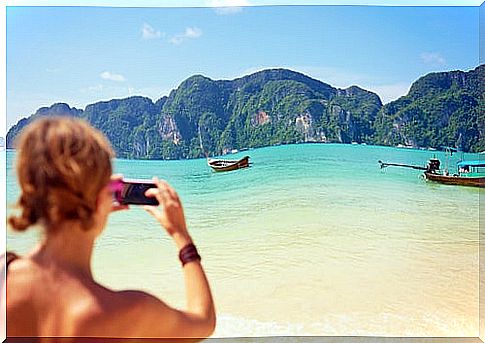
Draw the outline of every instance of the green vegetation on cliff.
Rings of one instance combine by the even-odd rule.
[[[481,151],[485,150],[484,140],[479,138],[485,133],[483,129],[484,118],[480,111],[484,95],[480,78],[484,76],[485,66],[483,65],[469,72],[456,71],[427,74],[416,81],[412,86],[408,94],[395,101],[385,105],[379,112],[374,124],[375,132],[375,143],[389,145],[401,144],[415,146],[440,148],[446,146],[452,146],[464,151]],[[478,127],[481,122],[483,127]]]
[[[87,106],[84,111],[61,103],[40,109],[33,115],[20,121],[10,129],[7,135],[7,147],[12,147],[14,139],[25,125],[39,117],[49,115],[68,115],[83,118],[106,134],[120,158],[170,159],[203,157],[204,153],[200,146],[199,136],[208,155],[218,155],[236,149],[291,143],[318,142],[362,143],[391,145],[402,144],[427,147],[456,146],[465,151],[477,151],[485,148],[479,139],[479,131],[483,132],[483,127],[479,128],[479,104],[483,103],[483,95],[479,88],[479,72],[484,68],[481,66],[470,72],[458,71],[428,74],[415,82],[408,95],[383,106],[376,94],[354,86],[344,89],[338,89],[297,72],[283,69],[264,70],[238,79],[215,81],[200,75],[195,75],[182,82],[178,88],[156,102],[140,96],[95,103]]]

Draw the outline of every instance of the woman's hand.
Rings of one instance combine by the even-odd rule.
[[[127,205],[122,205],[115,201],[113,201],[112,205],[111,212],[115,212],[117,211],[129,209],[129,206]],[[116,174],[111,176],[111,181],[119,181],[123,179],[123,175],[119,174]]]
[[[183,265],[187,300],[187,310],[183,311],[169,308],[165,305],[145,303],[145,307],[142,312],[146,318],[150,318],[146,326],[146,331],[141,332],[138,336],[163,337],[197,337],[196,341],[209,336],[214,330],[216,323],[216,314],[209,284],[199,258]],[[174,240],[179,250],[193,242],[187,230],[182,205],[176,191],[167,183],[154,178],[157,188],[151,188],[144,193],[148,197],[155,197],[161,206],[144,206],[144,209],[156,218]],[[170,329],[166,330],[165,322]]]
[[[161,207],[144,205],[144,209],[157,219],[158,222],[165,228],[167,232],[175,241],[180,248],[192,242],[186,227],[185,218],[181,202],[176,192],[167,182],[158,180],[155,176],[154,181],[158,188],[151,188],[144,193],[148,197],[156,197]]]

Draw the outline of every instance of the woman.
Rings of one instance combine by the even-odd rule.
[[[109,144],[103,135],[81,120],[64,118],[50,118],[37,120],[23,131],[17,146],[17,171],[21,192],[18,204],[21,214],[9,217],[9,224],[14,230],[23,231],[33,225],[40,225],[44,233],[42,241],[28,255],[14,259],[8,266],[7,277],[7,299],[1,298],[7,314],[7,337],[19,336],[110,337],[189,337],[204,338],[210,335],[215,327],[215,311],[209,285],[187,228],[181,203],[175,191],[166,182],[155,180],[158,187],[148,190],[145,196],[156,197],[161,207],[145,206],[146,211],[153,215],[171,237],[179,250],[185,276],[187,309],[182,311],[169,307],[156,297],[140,291],[113,291],[97,283],[93,278],[91,268],[91,259],[94,241],[102,232],[110,213],[127,207],[113,205],[111,184],[113,183],[111,159],[113,154]]]

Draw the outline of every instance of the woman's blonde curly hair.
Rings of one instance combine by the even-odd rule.
[[[111,159],[114,155],[112,148],[103,134],[82,120],[68,117],[50,117],[36,120],[25,128],[16,142],[17,154],[16,169],[21,192],[17,205],[21,212],[17,215],[10,216],[8,222],[14,230],[23,231],[35,223],[43,224],[53,231],[57,224],[66,220],[79,220],[86,231],[92,225],[93,215],[96,209],[98,195],[102,188],[108,184],[112,171]]]

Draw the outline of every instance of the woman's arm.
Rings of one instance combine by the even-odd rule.
[[[136,306],[143,312],[146,319],[142,332],[147,337],[195,337],[204,338],[212,334],[215,328],[216,318],[213,300],[207,278],[199,260],[195,259],[183,265],[187,300],[187,310],[181,311],[171,308],[155,298],[147,295],[139,297],[141,307]],[[162,207],[144,206],[146,210],[155,217],[173,239],[179,251],[193,242],[188,232],[181,202],[175,190],[166,182],[155,179],[158,187],[147,191],[145,195],[156,197]]]

